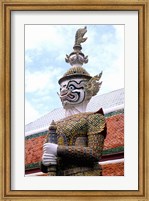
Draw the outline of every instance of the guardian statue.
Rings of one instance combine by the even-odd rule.
[[[60,86],[60,90],[59,95],[60,99],[65,110],[65,118],[62,119],[56,122],[52,122],[49,128],[49,130],[45,144],[43,146],[43,153],[41,165],[41,170],[45,173],[49,173],[49,175],[64,176],[102,176],[102,170],[99,164],[100,159],[102,155],[104,140],[106,136],[106,123],[102,108],[101,108],[96,112],[86,112],[87,105],[93,96],[97,94],[101,86],[102,82],[100,82],[101,77],[102,73],[92,77],[82,66],[83,64],[88,62],[88,56],[86,56],[81,52],[82,48],[81,43],[86,41],[87,38],[84,38],[84,36],[87,31],[87,27],[77,30],[75,38],[75,44],[73,48],[73,52],[66,56],[66,62],[71,64],[70,69],[60,78],[58,82]]]

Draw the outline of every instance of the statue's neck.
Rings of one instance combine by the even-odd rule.
[[[84,102],[80,104],[71,106],[65,106],[64,110],[65,108],[65,117],[67,117],[75,114],[82,113],[86,112],[86,108],[89,101],[85,102]]]

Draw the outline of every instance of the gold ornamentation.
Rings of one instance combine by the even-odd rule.
[[[95,96],[98,92],[101,86],[102,82],[99,82],[100,79],[102,75],[102,71],[100,74],[93,77],[87,82],[84,88],[85,88],[86,94],[86,100],[90,100],[92,96]]]

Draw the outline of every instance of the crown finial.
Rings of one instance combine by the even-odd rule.
[[[75,50],[71,53],[69,54],[71,55],[66,55],[66,56],[65,60],[68,64],[69,62],[72,67],[76,66],[80,66],[80,67],[84,64],[82,63],[87,63],[88,61],[88,56],[86,56],[81,52],[82,48],[81,43],[85,42],[87,39],[87,37],[84,37],[84,36],[87,31],[87,27],[86,26],[83,28],[81,28],[77,30],[75,37],[75,43],[73,49]]]
[[[81,28],[77,30],[75,37],[75,41],[74,48],[73,46],[74,51],[78,51],[80,49],[81,50],[82,49],[81,44],[82,43],[86,41],[87,40],[87,36],[85,39],[84,36],[87,31],[87,27],[86,26],[83,28]]]

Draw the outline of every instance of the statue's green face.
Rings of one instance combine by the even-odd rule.
[[[82,103],[85,99],[85,91],[84,86],[87,81],[87,80],[79,78],[75,78],[77,79],[72,79],[61,82],[60,87],[60,95],[59,95],[62,102],[63,106],[70,105],[76,105]]]

